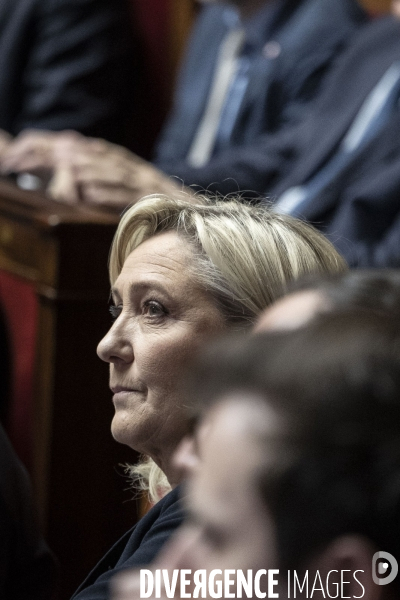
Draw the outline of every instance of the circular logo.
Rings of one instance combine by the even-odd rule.
[[[392,582],[396,577],[398,573],[398,562],[392,554],[382,551],[378,551],[380,552],[375,553],[372,560],[372,575],[374,583],[378,585],[386,585]]]

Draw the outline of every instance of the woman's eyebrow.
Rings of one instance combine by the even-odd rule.
[[[156,281],[157,280],[147,279],[149,280],[133,283],[130,287],[130,292],[136,293],[139,292],[148,291],[149,289],[153,289],[160,292],[164,293],[168,293],[166,289],[166,286]]]
[[[136,282],[129,285],[129,296],[130,296],[153,290],[168,296],[172,296],[170,292],[165,285],[160,283],[155,280],[146,280],[148,281]],[[111,294],[114,300],[121,300],[121,294],[117,287],[111,287]]]

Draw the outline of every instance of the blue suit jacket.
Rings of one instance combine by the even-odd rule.
[[[301,216],[314,224],[326,233],[352,266],[400,267],[400,108],[393,112],[389,122],[365,146],[358,154],[355,160],[315,199],[301,208]],[[277,139],[275,149],[270,145],[264,148],[263,173],[270,181],[265,187],[272,199],[291,186],[305,183],[336,150],[369,93],[376,85],[392,63],[400,60],[400,23],[391,16],[374,22],[360,34],[330,77],[311,117],[284,139]]]
[[[257,39],[252,39],[252,31],[249,27],[247,40],[251,46],[251,59],[248,86],[236,119],[231,140],[231,148],[235,150],[253,145],[261,134],[275,132],[296,121],[303,115],[304,108],[315,95],[325,74],[337,56],[366,18],[365,14],[354,0],[277,0],[261,10],[259,14],[263,22],[263,30],[257,32]],[[225,8],[220,4],[204,7],[193,32],[178,82],[173,109],[161,135],[156,153],[155,163],[167,173],[180,177],[187,184],[198,184],[205,188],[218,177],[220,171],[214,168],[214,164],[222,165],[223,177],[237,176],[231,168],[231,155],[225,150],[211,159],[209,164],[200,169],[191,168],[185,160],[206,104],[221,43],[226,34],[228,27],[224,20]],[[270,10],[270,17],[265,19],[264,12]],[[238,188],[243,189],[239,179]]]

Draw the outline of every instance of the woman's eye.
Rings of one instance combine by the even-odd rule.
[[[118,318],[122,311],[122,307],[120,306],[111,305],[109,306],[109,310],[113,322]]]
[[[165,316],[167,312],[163,305],[158,302],[153,300],[150,300],[144,303],[144,314],[148,316],[153,318]]]

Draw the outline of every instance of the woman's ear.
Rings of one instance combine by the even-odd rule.
[[[357,534],[340,536],[327,545],[324,550],[312,559],[307,566],[309,577],[309,587],[317,577],[318,583],[314,590],[321,589],[321,582],[325,593],[317,592],[313,595],[314,600],[325,597],[348,598],[361,598],[365,600],[382,600],[391,598],[390,591],[384,586],[377,585],[373,580],[372,571],[372,560],[377,549],[367,538]],[[318,581],[317,570],[322,581]]]

